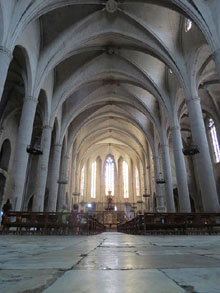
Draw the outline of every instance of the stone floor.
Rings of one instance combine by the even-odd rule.
[[[94,236],[15,236],[11,235],[7,236],[0,235],[0,292],[9,293],[33,292],[58,293],[66,293],[73,292],[86,293],[90,292],[99,293],[159,293],[185,292],[220,293],[220,236],[135,236],[112,232]]]

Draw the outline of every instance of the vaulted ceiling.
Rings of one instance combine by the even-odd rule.
[[[207,46],[206,37],[201,31],[204,27],[204,20],[197,6],[190,1],[170,1],[166,0],[150,1],[135,1],[129,0],[123,1],[105,0],[81,1],[40,0],[31,2],[27,5],[26,1],[20,1],[19,8],[24,11],[23,18],[24,35],[33,22],[38,27],[40,44],[37,69],[35,73],[34,89],[45,89],[47,96],[50,88],[51,100],[47,102],[47,118],[52,125],[56,118],[59,124],[59,140],[68,135],[68,149],[74,144],[75,151],[82,160],[100,151],[108,152],[109,143],[114,151],[143,159],[147,151],[147,143],[153,149],[156,134],[159,138],[163,129],[167,129],[175,118],[174,111],[178,112],[179,119],[184,112],[184,95],[180,89],[193,74],[190,67],[193,62],[196,73],[197,83],[205,86],[199,89],[207,96],[207,90],[215,95],[219,93],[219,86],[212,82],[217,80],[214,62],[211,57],[211,49]],[[190,15],[194,13],[194,22],[190,31],[185,32],[185,22],[187,18],[187,8]],[[193,52],[202,47],[198,60],[194,60],[188,52]],[[182,121],[189,128],[187,113]],[[200,29],[196,26],[200,23]]]

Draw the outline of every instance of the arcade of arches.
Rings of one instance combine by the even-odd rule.
[[[220,186],[220,151],[219,147],[220,133],[220,1],[174,0],[170,1],[114,0],[47,0],[25,1],[6,0],[0,3],[0,206],[10,197],[14,210],[51,211],[59,210],[65,203],[70,211],[74,203],[78,204],[80,210],[107,210],[111,194],[111,209],[131,213],[150,211],[186,212],[195,211],[219,212]]]

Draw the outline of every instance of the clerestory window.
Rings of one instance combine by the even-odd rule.
[[[209,118],[209,131],[211,139],[211,142],[213,150],[215,161],[217,163],[219,163],[220,161],[220,150],[217,134],[215,124],[213,119],[211,118]]]
[[[136,181],[135,179],[136,183],[136,196],[140,196],[140,187],[139,172],[137,166],[136,168],[135,177]]]
[[[187,32],[191,30],[192,26],[192,21],[189,19],[185,19],[185,32]]]

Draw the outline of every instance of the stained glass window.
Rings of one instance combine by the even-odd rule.
[[[210,118],[209,121],[209,128],[211,139],[213,150],[215,158],[216,163],[219,163],[220,161],[220,149],[217,135],[216,128],[214,122],[212,118]]]
[[[185,32],[187,32],[191,30],[192,26],[192,21],[189,19],[185,19]]]
[[[108,157],[106,161],[105,168],[105,189],[106,197],[109,193],[109,191],[111,191],[111,195],[114,195],[114,162],[112,158],[110,157]]]
[[[81,170],[81,177],[80,192],[81,196],[85,195],[84,194],[84,190],[85,180],[85,168],[83,165],[83,168]]]
[[[128,198],[129,197],[128,192],[128,165],[124,160],[123,163],[123,176],[124,192],[124,198]]]
[[[135,175],[136,181],[136,196],[140,196],[140,185],[139,176],[139,172],[136,166],[136,171]]]
[[[96,198],[96,161],[92,163],[92,167],[91,182],[91,198]]]

